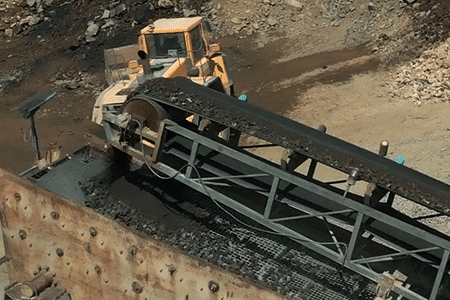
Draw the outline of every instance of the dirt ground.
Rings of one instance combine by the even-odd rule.
[[[355,0],[342,3],[330,0],[302,1],[236,1],[214,0],[209,3],[196,1],[197,13],[212,19],[215,26],[214,40],[221,43],[223,51],[229,57],[237,91],[248,94],[251,103],[267,108],[314,127],[325,123],[328,133],[376,152],[381,140],[388,140],[390,144],[389,157],[403,156],[406,160],[406,165],[442,180],[448,180],[447,139],[450,129],[447,118],[448,103],[419,104],[404,99],[402,95],[391,96],[389,84],[400,68],[421,55],[423,51],[440,45],[449,36],[440,13],[446,4],[435,1],[375,1]],[[0,166],[17,174],[32,165],[35,159],[29,139],[29,120],[22,119],[17,109],[20,102],[39,91],[49,89],[57,92],[57,96],[37,113],[37,125],[41,150],[59,147],[62,154],[69,153],[83,145],[92,127],[90,117],[95,98],[105,86],[102,56],[103,49],[134,43],[141,24],[133,23],[132,11],[145,2],[122,1],[128,5],[128,13],[114,18],[116,28],[99,33],[95,42],[87,43],[81,38],[90,19],[99,20],[102,11],[118,3],[105,1],[91,2],[51,1],[40,15],[50,18],[32,26],[23,26],[20,32],[9,38],[5,30],[12,22],[3,24],[0,47],[1,104]],[[0,12],[0,20],[36,14],[36,7],[27,7],[26,1],[15,4]],[[171,14],[171,9],[158,6],[158,1],[154,1],[156,17]],[[186,7],[186,1],[180,1],[180,7]],[[85,9],[95,6],[88,14]]]

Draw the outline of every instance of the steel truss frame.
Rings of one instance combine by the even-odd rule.
[[[376,282],[383,281],[383,271],[396,271],[398,259],[402,258],[413,262],[432,270],[431,278],[418,280],[429,283],[424,289],[416,291],[414,284],[410,287],[406,282],[398,281],[392,283],[389,289],[401,296],[413,300],[434,300],[446,292],[443,282],[449,278],[448,260],[450,251],[450,238],[396,211],[390,206],[395,195],[391,193],[387,204],[380,204],[378,200],[388,192],[381,190],[376,199],[368,199],[350,192],[344,197],[344,191],[327,183],[320,182],[314,179],[314,168],[318,162],[312,162],[308,176],[286,170],[275,164],[216,138],[167,120],[162,121],[159,131],[155,139],[155,133],[137,129],[132,132],[146,142],[143,146],[140,142],[133,145],[126,145],[118,141],[118,132],[126,128],[119,128],[116,114],[106,114],[104,125],[108,139],[113,146],[129,154],[140,162],[146,161],[150,167],[210,197],[215,201],[232,209],[281,235],[287,236],[318,253]],[[323,224],[325,234],[308,233],[307,224]],[[251,201],[247,195],[240,194],[241,190],[249,191]],[[178,171],[183,164],[189,167]],[[145,147],[145,154],[140,150]]]

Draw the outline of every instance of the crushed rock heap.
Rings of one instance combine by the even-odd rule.
[[[407,100],[413,101],[419,105],[428,103],[445,102],[449,102],[450,98],[450,38],[437,47],[423,52],[419,58],[400,68],[396,73],[390,85],[390,92],[392,96],[399,96]]]

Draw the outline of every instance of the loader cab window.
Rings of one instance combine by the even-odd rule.
[[[194,54],[194,63],[198,61],[200,59],[205,56],[206,53],[205,48],[204,42],[201,33],[201,28],[202,27],[198,26],[190,32],[190,35],[192,43],[192,47]]]
[[[151,58],[166,57],[187,57],[184,35],[181,33],[176,33],[174,34],[169,34],[149,35],[146,37],[147,43]]]

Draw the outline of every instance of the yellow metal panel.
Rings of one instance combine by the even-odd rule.
[[[190,30],[201,23],[203,17],[193,17],[191,18],[174,18],[168,19],[166,18],[157,20],[152,24],[146,27],[141,30],[141,34],[149,34],[153,33],[157,34],[166,33],[185,32]]]
[[[137,60],[133,60],[133,61],[128,62],[128,68],[132,73],[136,73],[140,71],[141,68],[140,65],[139,65]]]
[[[202,57],[195,65],[195,67],[199,68],[200,72],[200,76],[203,77],[212,75],[212,73],[209,60],[205,57]]]
[[[180,299],[250,299],[281,300],[285,298],[274,292],[238,277],[211,264],[194,258],[153,239],[146,235],[132,230],[79,204],[71,202],[58,195],[39,188],[32,183],[0,169],[0,212],[3,235],[11,282],[30,280],[39,268],[48,268],[59,288],[66,288],[74,299]]]
[[[172,65],[162,76],[162,77],[167,78],[172,78],[180,76],[185,77],[189,76],[188,75],[187,64],[187,59],[190,59],[188,58],[180,58],[172,64]]]
[[[186,47],[188,56],[189,57],[191,61],[190,65],[192,65],[194,62],[194,55],[192,47],[192,42],[191,37],[189,32],[185,32],[184,35],[186,43]]]
[[[102,103],[103,105],[107,105],[123,103],[126,99],[127,95],[116,95],[118,92],[129,87],[132,82],[131,80],[123,80],[112,86],[106,90],[108,92],[103,95],[98,97],[103,97],[103,101]]]
[[[219,52],[220,50],[220,45],[218,44],[209,44],[209,51],[212,52]]]
[[[222,83],[227,90],[232,85],[232,81],[228,72],[224,57],[222,56],[217,56],[210,59],[212,60],[214,64],[213,75],[216,76],[220,77]]]

